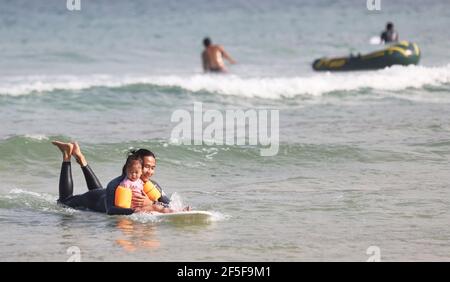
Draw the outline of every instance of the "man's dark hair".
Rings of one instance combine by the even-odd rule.
[[[136,150],[130,150],[129,154],[135,155],[141,158],[148,157],[152,157],[156,159],[156,157],[154,153],[149,150],[145,149],[140,149]]]
[[[209,37],[205,37],[207,38],[204,38],[203,43],[205,47],[207,47],[211,45],[211,39]]]
[[[394,26],[392,22],[388,22],[386,26],[387,31],[388,30],[392,30]]]

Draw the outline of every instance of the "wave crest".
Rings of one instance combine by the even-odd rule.
[[[289,98],[301,95],[319,96],[323,94],[338,91],[355,91],[361,89],[369,89],[395,91],[410,88],[420,88],[426,86],[435,86],[450,83],[450,64],[441,67],[407,66],[396,66],[376,71],[345,73],[322,73],[299,77],[272,77],[266,78],[250,77],[246,78],[233,75],[203,75],[199,74],[188,76],[179,76],[175,75],[163,76],[124,75],[120,76],[106,75],[76,76],[43,76],[9,77],[0,79],[0,94],[16,96],[39,92],[48,92],[56,90],[66,90],[73,91],[86,89],[94,87],[121,88],[125,90],[133,85],[140,84],[152,86],[171,88],[175,87],[194,92],[204,91],[216,94],[272,99]]]

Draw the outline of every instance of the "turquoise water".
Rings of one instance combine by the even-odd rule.
[[[382,11],[369,12],[364,1],[82,1],[80,12],[68,12],[65,1],[0,1],[0,177],[2,181],[0,188],[0,261],[67,261],[71,256],[66,252],[72,245],[80,249],[82,261],[146,260],[151,261],[365,261],[367,247],[379,246],[382,260],[450,260],[448,168],[450,153],[450,72],[447,1],[382,1]],[[61,155],[49,142],[54,139],[77,140],[81,145],[91,166],[104,185],[120,173],[127,148],[147,147],[158,155],[156,179],[177,201],[215,213],[211,222],[178,224],[159,221],[150,215],[114,217],[56,206],[58,180]],[[259,146],[175,145],[170,138],[174,125],[170,118],[175,110],[193,111],[194,102],[203,102],[203,110],[252,109],[279,109],[280,148],[276,157],[261,157]],[[401,38],[415,42],[422,48],[422,58],[419,66],[397,67],[377,71],[346,73],[314,73],[309,66],[315,58],[376,50],[381,46],[369,45],[370,38],[379,34],[388,20],[394,21]],[[224,46],[238,62],[227,76],[202,75],[200,63],[201,41],[207,35]],[[73,169],[76,194],[86,191],[82,174],[74,162]]]

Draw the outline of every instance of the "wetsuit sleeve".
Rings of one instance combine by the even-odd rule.
[[[161,187],[156,181],[152,180],[150,180],[160,192],[161,193],[161,197],[158,200],[158,202],[161,202],[167,205],[170,203],[170,199],[169,198],[165,193]]]
[[[114,205],[115,199],[115,193],[118,186],[122,180],[123,180],[124,176],[119,176],[108,183],[106,190],[106,201],[105,205],[106,207],[106,211],[108,215],[128,215],[133,214],[134,210],[130,208],[121,208]]]

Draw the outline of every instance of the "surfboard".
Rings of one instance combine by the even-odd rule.
[[[151,214],[155,216],[159,219],[163,221],[189,222],[207,222],[211,220],[213,216],[212,212],[196,210],[198,211],[184,211],[172,213],[162,213],[154,212]]]

